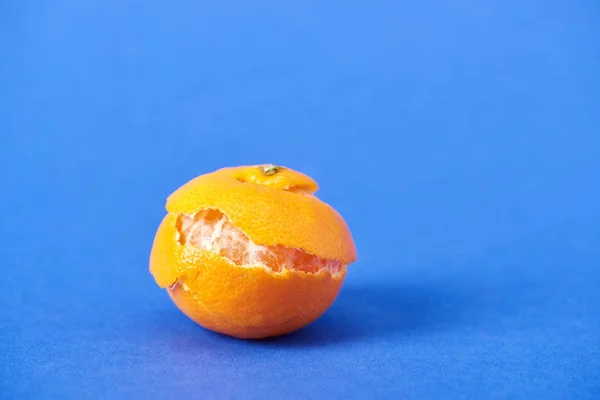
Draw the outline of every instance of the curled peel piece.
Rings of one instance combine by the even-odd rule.
[[[246,183],[251,183],[266,186],[275,189],[284,190],[304,194],[312,194],[318,190],[318,186],[316,182],[308,176],[284,167],[277,166],[272,164],[268,164],[253,168],[252,167],[233,170],[233,174],[238,181]]]
[[[261,171],[261,165],[248,167],[226,168],[195,178],[177,190],[168,198],[166,208],[169,213],[193,215],[204,209],[215,209],[221,211],[257,245],[270,246],[280,245],[285,247],[301,249],[307,253],[327,260],[337,260],[346,265],[356,261],[356,251],[351,234],[344,220],[332,207],[313,196],[307,196],[318,190],[316,182],[306,175],[285,167],[280,167],[276,174],[266,175]]]

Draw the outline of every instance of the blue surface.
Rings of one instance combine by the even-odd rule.
[[[417,399],[599,399],[600,391],[600,5],[594,1],[543,1],[297,2],[259,2],[37,1],[4,0],[0,4],[0,207],[4,213],[0,225],[0,399],[268,399],[272,398]],[[209,333],[183,317],[147,272],[151,243],[169,193],[190,178],[226,165],[277,162],[311,174],[321,185],[320,196],[340,211],[353,231],[359,253],[337,302],[320,321],[288,337],[260,342],[239,341]]]

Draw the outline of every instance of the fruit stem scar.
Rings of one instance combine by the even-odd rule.
[[[279,166],[272,164],[267,164],[269,165],[264,165],[259,167],[261,173],[268,176],[277,174],[280,170],[281,169]]]

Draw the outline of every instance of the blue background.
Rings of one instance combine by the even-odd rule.
[[[478,0],[393,2],[159,1],[5,1],[0,2],[0,258],[0,399],[144,399],[397,398],[420,399],[600,399],[600,3],[593,1]],[[341,211],[352,231],[360,254],[335,305],[317,323],[288,337],[258,342],[239,341],[207,332],[183,317],[147,272],[150,247],[169,193],[191,178],[226,165],[281,163],[311,175],[321,184],[320,197]]]

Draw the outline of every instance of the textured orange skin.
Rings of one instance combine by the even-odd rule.
[[[159,286],[166,287],[170,296],[179,309],[198,324],[214,331],[240,338],[260,338],[285,334],[298,329],[316,320],[330,307],[339,292],[347,270],[333,276],[327,271],[312,273],[290,270],[275,273],[262,267],[239,266],[215,253],[192,246],[180,244],[176,225],[177,215],[181,213],[192,214],[204,208],[217,209],[229,217],[233,224],[241,228],[254,243],[261,245],[281,245],[299,249],[322,258],[340,260],[346,265],[356,260],[356,252],[351,235],[344,221],[335,210],[315,197],[297,193],[310,193],[317,190],[317,184],[310,178],[286,167],[273,176],[260,174],[257,166],[224,169],[194,179],[173,193],[167,201],[167,213],[158,229],[151,252],[150,270]]]

